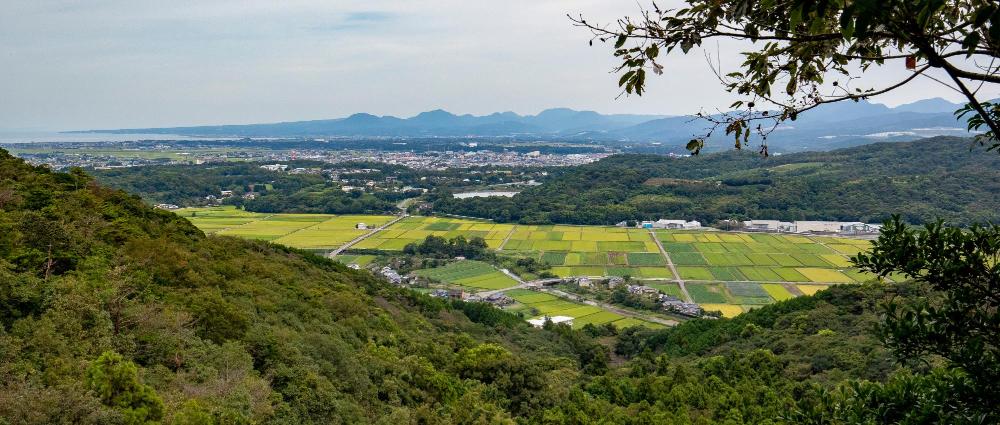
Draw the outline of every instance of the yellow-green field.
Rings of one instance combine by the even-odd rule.
[[[508,224],[498,224],[487,221],[457,219],[433,217],[413,217],[405,218],[384,231],[378,233],[354,246],[360,249],[377,249],[387,251],[397,251],[401,250],[410,243],[418,243],[428,236],[437,236],[447,238],[462,236],[467,238],[482,237],[491,248],[498,248],[515,226]]]
[[[394,216],[380,215],[336,215],[314,214],[272,214],[247,212],[231,206],[223,207],[178,209],[177,214],[185,217],[202,230],[209,233],[272,241],[293,247],[307,249],[334,249],[372,230],[357,230],[358,223],[364,223],[369,229],[378,227],[392,220]]]

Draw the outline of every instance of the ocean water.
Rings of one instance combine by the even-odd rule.
[[[0,144],[11,143],[64,143],[77,142],[81,143],[96,142],[120,142],[146,140],[205,140],[206,138],[177,135],[161,134],[118,134],[96,133],[71,133],[49,132],[20,132],[0,131]],[[228,138],[213,137],[207,140],[223,140]]]

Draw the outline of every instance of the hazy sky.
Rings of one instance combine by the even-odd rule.
[[[711,74],[701,52],[665,61],[667,75],[651,80],[648,96],[617,99],[616,78],[608,73],[615,63],[606,45],[588,46],[589,33],[571,25],[565,15],[582,13],[590,19],[607,21],[639,10],[635,0],[544,0],[318,1],[98,0],[86,1],[4,0],[0,17],[0,129],[81,129],[262,122],[332,118],[359,112],[406,117],[438,107],[452,112],[480,114],[510,110],[524,114],[561,106],[605,112],[681,114],[728,104],[731,100]],[[934,96],[958,100],[956,94],[925,79],[908,90],[874,100],[891,105]],[[723,66],[735,66],[740,59],[732,45],[721,47]],[[906,72],[899,68],[874,77],[886,80]]]

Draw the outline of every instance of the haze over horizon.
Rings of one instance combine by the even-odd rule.
[[[168,5],[134,3],[117,0],[85,5],[73,2],[13,0],[0,15],[0,64],[7,74],[0,84],[0,129],[76,130],[98,128],[130,128],[262,123],[338,118],[360,112],[407,117],[438,108],[457,114],[485,115],[509,110],[527,116],[555,106],[611,113],[678,115],[729,105],[733,98],[723,91],[700,53],[669,58],[665,76],[650,79],[649,96],[620,98],[615,76],[608,73],[615,64],[606,45],[588,46],[589,33],[573,27],[565,15],[582,13],[590,20],[606,22],[638,10],[633,1],[564,0],[495,2],[486,4],[448,0],[436,0],[432,6],[383,1],[305,1],[292,4],[261,1],[174,2]],[[958,102],[962,97],[928,79],[917,79],[910,89],[871,99],[892,106],[934,96]],[[704,46],[728,68],[737,66],[739,44]],[[906,70],[889,69],[871,73],[873,84],[898,79]]]

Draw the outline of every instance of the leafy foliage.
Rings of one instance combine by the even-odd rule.
[[[664,57],[678,50],[684,54],[710,40],[729,39],[748,43],[738,70],[730,72],[713,68],[726,90],[747,99],[733,103],[736,112],[713,115],[698,114],[711,124],[707,135],[692,140],[687,149],[697,154],[710,134],[720,128],[733,137],[736,150],[748,145],[751,132],[765,138],[780,124],[822,104],[865,99],[901,88],[930,70],[939,70],[969,102],[961,114],[969,113],[969,127],[989,129],[979,141],[989,140],[993,149],[1000,145],[996,137],[1000,130],[996,107],[977,98],[978,87],[1000,85],[1000,67],[995,60],[1000,56],[1000,8],[992,0],[852,0],[728,1],[687,0],[681,8],[662,9],[655,3],[638,18],[621,18],[616,27],[587,22],[583,17],[572,19],[577,25],[589,29],[597,40],[613,43],[614,55],[622,61],[615,71],[621,73],[618,83],[625,93],[644,94],[647,69],[662,75]],[[895,66],[913,69],[912,74],[888,84],[876,86],[864,80],[863,73],[871,67]],[[768,152],[765,142],[760,151],[766,156]]]
[[[103,353],[87,370],[86,377],[87,386],[96,393],[103,404],[119,409],[123,413],[124,421],[131,424],[139,424],[156,422],[162,417],[163,411],[162,401],[158,397],[152,388],[139,382],[136,365],[130,361],[125,360],[121,355],[111,351]]]
[[[459,236],[449,239],[438,236],[430,235],[419,243],[412,243],[405,246],[403,252],[410,255],[419,255],[437,258],[452,258],[457,256],[461,256],[470,259],[491,259],[495,256],[489,249],[487,244],[483,238],[479,237],[474,237],[467,239],[463,236]]]

